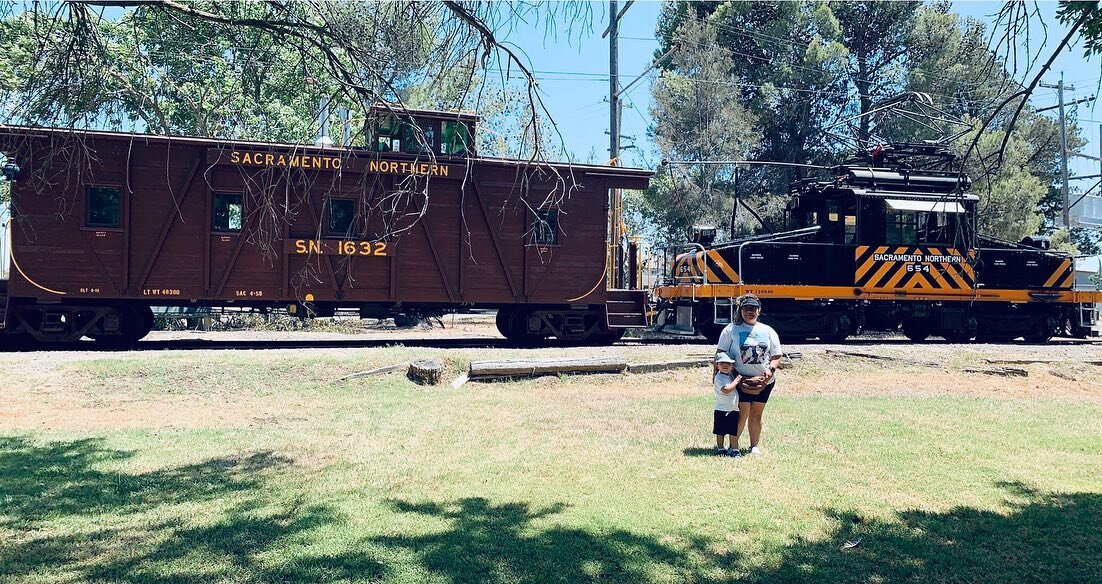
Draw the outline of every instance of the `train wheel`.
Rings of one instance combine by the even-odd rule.
[[[132,345],[144,337],[152,330],[154,319],[151,309],[147,306],[122,305],[114,308],[119,318],[120,334],[110,335],[88,334],[89,337],[101,344],[113,347],[126,347]]]
[[[495,324],[498,331],[501,335],[507,338],[511,337],[509,321],[512,311],[512,309],[504,307],[498,310],[495,320]]]
[[[1034,343],[1041,344],[1049,342],[1054,335],[1055,329],[1057,324],[1054,318],[1050,317],[1043,317],[1035,326],[1035,331],[1024,336],[1024,340],[1029,343]]]
[[[964,320],[962,328],[957,330],[949,331],[944,332],[942,336],[947,340],[954,343],[968,343],[976,336],[978,328],[978,323],[974,317],[970,316]]]
[[[500,310],[495,321],[499,331],[514,345],[518,347],[529,348],[541,346],[547,341],[546,337],[536,334],[527,333],[527,320],[530,314],[521,308],[504,310],[505,316]]]
[[[915,318],[904,319],[902,327],[904,335],[913,342],[921,342],[927,339],[931,333],[931,328],[927,320]]]
[[[836,314],[833,325],[834,332],[828,334],[818,335],[821,341],[829,343],[839,343],[844,342],[847,337],[852,333],[853,327],[850,318],[844,314]]]

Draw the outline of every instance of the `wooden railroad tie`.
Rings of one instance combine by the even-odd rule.
[[[604,358],[547,359],[541,360],[501,360],[471,361],[468,378],[474,380],[520,377],[535,377],[545,375],[554,375],[584,373],[624,373],[629,366],[622,357]]]

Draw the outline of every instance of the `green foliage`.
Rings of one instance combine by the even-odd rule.
[[[919,2],[841,2],[830,7],[839,24],[840,41],[849,51],[847,73],[857,93],[859,112],[870,111],[875,101],[894,96],[907,74],[906,61],[913,52],[908,40],[921,6]],[[859,119],[856,139],[860,146],[867,148],[872,120],[868,116]]]
[[[799,163],[830,163],[836,159],[819,129],[840,114],[846,103],[844,81],[839,80],[846,63],[847,49],[838,41],[839,25],[827,4],[786,2],[729,2],[725,3],[689,2],[665,4],[657,29],[665,49],[678,44],[675,57],[666,63],[662,83],[656,84],[655,136],[664,157],[671,160],[724,160],[746,158]],[[790,181],[804,175],[804,171],[787,167],[740,167],[738,187],[734,186],[734,167],[682,168],[682,180],[672,177],[651,189],[652,215],[658,217],[665,234],[682,234],[689,223],[712,223],[728,234],[733,222],[736,234],[760,227],[744,209],[732,214],[735,196],[745,201],[769,224],[765,228],[777,229],[784,200],[774,195],[785,192]],[[700,130],[703,126],[711,129],[697,139],[679,143],[674,140]],[[707,102],[721,96],[732,103],[719,111]],[[725,129],[721,120],[742,120]],[[676,55],[688,52],[697,55],[680,60]],[[742,134],[750,125],[753,137]],[[708,31],[703,39],[697,29]],[[700,92],[706,107],[700,108]]]
[[[983,161],[993,159],[997,154],[1005,134],[999,131],[989,132],[980,137],[978,156],[972,158],[965,170],[968,175],[974,177],[973,189],[980,197],[977,215],[979,233],[1010,241],[1016,241],[1039,232],[1042,216],[1036,211],[1047,190],[1045,184],[1030,172],[1027,165],[1031,151],[1028,141],[1016,134],[1012,135],[1003,154],[1003,164],[996,169],[986,168]],[[974,134],[968,134],[960,142],[968,143]]]
[[[1050,235],[1050,249],[1060,252],[1066,253],[1070,255],[1080,255],[1080,250],[1073,240],[1069,228],[1063,227],[1053,231]]]
[[[961,19],[946,2],[802,2],[671,3],[664,7],[657,31],[666,48],[677,43],[682,25],[699,18],[715,29],[718,45],[730,53],[725,81],[738,88],[737,99],[754,120],[761,139],[748,155],[759,160],[830,165],[841,161],[851,147],[829,139],[827,130],[836,122],[871,110],[879,100],[906,92],[929,93],[937,107],[956,117],[979,120],[991,114],[995,106],[1022,88],[989,47],[989,33],[981,22]],[[987,137],[967,169],[982,200],[979,221],[988,234],[1012,239],[1021,234],[1032,235],[1055,215],[1044,185],[1052,184],[1060,174],[1059,123],[1027,108],[1015,123],[1011,152],[997,153],[1014,108],[1002,110],[988,129],[999,141]],[[854,142],[860,147],[870,135],[898,141],[920,141],[958,134],[963,128],[932,126],[902,116],[882,117],[868,116],[853,124]],[[783,205],[782,197],[791,181],[804,175],[802,171],[761,167],[741,172],[740,193],[759,193],[758,212],[775,225]],[[718,215],[706,205],[696,205],[697,213],[689,217],[661,207],[664,201],[672,205],[693,200],[671,190],[680,184],[675,180],[656,180],[650,215],[668,223]],[[1078,151],[1085,143],[1074,123],[1068,126],[1068,149]],[[663,114],[682,108],[691,116],[695,101],[671,101]],[[730,158],[716,148],[709,154],[694,153],[693,159],[720,160]],[[658,139],[664,157],[676,159],[679,154]],[[665,66],[672,71],[685,73],[674,59]],[[953,145],[962,155],[968,143],[958,139]],[[829,134],[847,133],[838,125]],[[715,180],[708,185],[732,187]]]
[[[743,158],[756,144],[754,118],[739,102],[737,86],[725,81],[732,58],[729,51],[718,46],[715,28],[703,21],[689,20],[678,29],[678,40],[684,48],[674,54],[671,70],[665,72],[655,85],[652,115],[655,120],[653,136],[664,157],[675,161],[694,160],[731,160]],[[676,165],[662,171],[648,191],[644,212],[655,223],[668,239],[677,240],[685,235],[684,225],[703,222],[723,228],[728,224],[732,198],[730,188],[734,166]]]
[[[1065,24],[1070,24],[1084,19],[1080,32],[1084,45],[1085,55],[1102,54],[1102,7],[1097,0],[1061,0],[1059,4],[1058,17]]]
[[[319,98],[330,98],[334,121],[338,105],[352,109],[353,142],[362,141],[368,125],[364,113],[378,100],[436,109],[473,109],[491,117],[506,115],[507,104],[527,102],[527,96],[513,88],[486,92],[474,51],[484,39],[450,8],[438,3],[398,2],[225,2],[205,0],[180,4],[142,3],[107,17],[79,3],[43,3],[0,20],[0,105],[0,117],[11,123],[310,143],[316,134]],[[473,21],[496,14],[493,9],[474,6]]]

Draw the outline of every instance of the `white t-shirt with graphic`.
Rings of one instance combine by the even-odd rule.
[[[783,350],[777,333],[768,325],[759,322],[751,326],[746,323],[732,323],[727,325],[721,333],[717,346],[717,351],[724,351],[736,359],[735,368],[737,372],[745,377],[754,377],[765,373],[773,356],[783,355]]]
[[[735,375],[733,371],[731,374],[725,374],[721,372],[716,372],[714,379],[715,405],[715,410],[725,412],[738,411],[737,390],[732,390],[729,394],[725,394],[721,391],[723,387],[732,381]]]

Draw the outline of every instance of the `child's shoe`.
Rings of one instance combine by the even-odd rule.
[[[714,454],[717,456],[728,456],[728,451],[725,449],[720,447],[716,447]]]
[[[729,448],[727,451],[727,455],[731,457],[741,457],[742,453],[739,449],[735,448]]]

